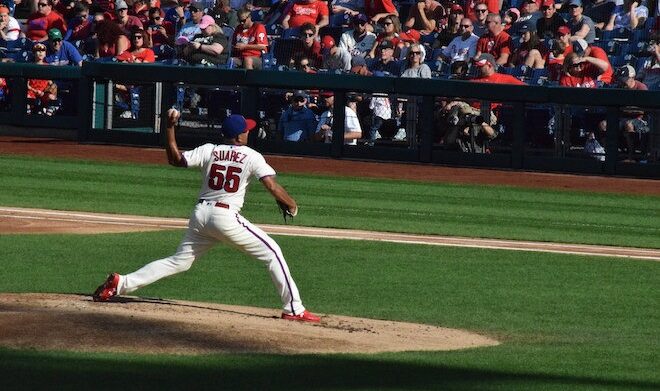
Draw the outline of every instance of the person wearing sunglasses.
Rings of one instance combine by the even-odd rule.
[[[500,13],[500,4],[498,0],[465,0],[465,17],[470,18],[474,23],[478,18],[480,13]],[[480,5],[484,5],[485,11],[482,11]]]
[[[199,25],[202,19],[205,15],[205,11],[204,4],[196,2],[197,3],[191,3],[187,8],[188,13],[189,11],[190,18],[189,20],[182,17],[178,20],[181,21],[185,20],[185,25],[184,23],[178,32],[176,38],[177,40],[182,37],[185,37],[189,42],[193,39],[195,35],[201,34],[202,31]],[[177,7],[177,10],[181,8],[182,7]],[[183,10],[180,11],[183,13]]]
[[[461,35],[453,39],[439,54],[439,59],[448,64],[451,64],[457,61],[467,62],[476,55],[476,47],[479,37],[473,33],[473,28],[472,21],[468,18],[462,18],[460,26]]]
[[[232,38],[233,58],[234,64],[245,69],[262,69],[261,54],[268,50],[268,41],[266,29],[264,25],[260,23],[252,21],[251,16],[251,11],[246,8],[241,8],[238,12],[239,24]]]
[[[26,24],[26,37],[31,40],[37,42],[43,42],[48,39],[47,32],[52,28],[56,28],[62,32],[67,32],[67,26],[64,19],[60,14],[53,10],[53,0],[39,0],[37,4],[38,10],[30,15],[27,19]]]
[[[599,88],[598,78],[601,74],[606,71],[608,67],[608,63],[600,59],[593,57],[585,57],[581,56],[576,53],[570,53],[564,60],[563,73],[559,81],[560,86],[586,88]]]
[[[28,79],[27,84],[27,114],[37,113],[52,116],[58,107],[57,102],[57,86],[52,80],[38,79]],[[42,43],[37,43],[33,46],[32,51],[34,58],[33,63],[40,65],[48,65],[45,60],[47,47]]]
[[[293,28],[298,28],[306,23],[310,23],[316,26],[317,31],[329,24],[329,11],[327,3],[324,1],[312,0],[295,0],[289,11],[282,21],[282,27],[286,29]]]
[[[400,77],[415,78],[432,78],[431,71],[428,65],[424,63],[425,52],[422,46],[417,43],[413,43],[408,49],[405,62],[405,68]]]
[[[287,94],[290,103],[286,110],[283,111],[278,123],[278,132],[284,141],[298,142],[303,141],[312,141],[316,130],[317,122],[315,113],[307,106],[309,101],[308,95],[305,91],[297,90],[291,95]]]
[[[149,21],[147,30],[152,42],[152,47],[156,52],[161,45],[172,45],[174,42],[174,36],[175,32],[173,23],[164,19],[162,10],[157,7],[152,7],[149,11]]]
[[[466,15],[466,17],[473,21],[473,32],[480,37],[484,36],[488,31],[488,25],[487,20],[489,13],[488,9],[486,5],[482,3],[478,3],[474,9],[475,13],[475,17],[471,18]]]
[[[367,29],[368,21],[368,17],[364,14],[358,14],[357,16],[353,17],[352,22],[353,29],[343,32],[339,41],[339,47],[348,51],[353,56],[365,57],[370,51],[373,46],[376,39],[376,35]]]
[[[305,23],[300,29],[299,41],[295,42],[295,46],[292,47],[290,58],[288,62],[290,66],[295,65],[295,59],[305,57],[310,60],[310,66],[319,69],[322,65],[323,59],[321,51],[321,45],[318,38],[316,26],[311,23]]]
[[[75,43],[79,41],[83,42],[89,39],[92,34],[93,24],[93,17],[90,13],[89,6],[85,3],[80,2],[75,4],[73,11],[74,16],[68,20],[66,33],[64,35],[64,40]]]
[[[376,51],[378,47],[382,42],[387,41],[391,41],[394,45],[396,54],[398,55],[398,45],[400,41],[399,36],[400,31],[401,33],[401,24],[399,18],[395,15],[389,15],[381,19],[379,23],[382,27],[383,31],[377,35],[376,40],[373,45],[370,52],[367,57],[376,58],[377,54]]]
[[[508,62],[512,49],[512,43],[510,35],[504,31],[499,14],[488,14],[486,21],[488,28],[488,33],[480,37],[479,41],[477,43],[477,57],[484,53],[491,54],[496,60],[498,65],[503,65]]]
[[[129,36],[131,43],[130,48],[116,57],[117,61],[131,63],[151,63],[155,62],[155,56],[154,52],[151,48],[151,40],[149,35],[144,29],[134,29]]]
[[[82,66],[82,57],[76,47],[69,42],[63,40],[62,34],[58,29],[54,28],[48,31],[48,38],[47,55],[45,59],[46,62],[52,65],[65,65]]]

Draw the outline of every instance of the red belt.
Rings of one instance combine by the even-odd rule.
[[[215,202],[214,205],[216,207],[224,208],[226,209],[230,209],[230,206],[224,203],[220,202]],[[201,199],[197,202],[201,203],[204,202],[212,202],[214,201],[210,201]]]

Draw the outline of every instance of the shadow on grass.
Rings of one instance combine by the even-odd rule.
[[[262,355],[232,355],[185,357],[129,356],[110,355],[106,358],[101,355],[77,355],[70,353],[0,350],[0,389],[9,390],[38,389],[102,389],[125,390],[131,389],[150,390],[218,389],[299,390],[322,389],[409,389],[413,390],[444,389],[461,390],[508,389],[658,389],[659,383],[564,375],[495,371],[410,361],[384,356],[284,356]]]

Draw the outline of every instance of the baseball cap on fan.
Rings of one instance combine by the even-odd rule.
[[[493,55],[492,55],[488,53],[482,53],[480,56],[475,59],[474,60],[475,65],[479,66],[480,67],[485,65],[489,63],[494,67],[496,68],[497,66],[496,60]]]
[[[574,52],[579,55],[583,55],[588,47],[588,43],[583,39],[578,39],[573,42],[573,52]]]
[[[328,53],[335,45],[335,41],[333,37],[329,35],[325,35],[322,39],[321,44],[322,49],[324,53]]]
[[[251,131],[256,125],[256,121],[249,119],[244,118],[242,115],[232,114],[225,119],[222,124],[222,129],[221,131],[225,138],[232,139],[243,133]]]
[[[115,9],[116,11],[124,9],[128,9],[128,7],[127,3],[123,0],[120,0],[115,3]]]
[[[207,15],[204,15],[200,21],[198,25],[199,28],[203,30],[204,29],[211,25],[213,25],[215,24],[215,20],[211,16]]]

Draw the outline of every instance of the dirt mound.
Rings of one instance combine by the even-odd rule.
[[[498,345],[497,340],[465,331],[418,324],[348,317],[324,314],[320,325],[280,320],[278,310],[207,303],[126,297],[112,303],[95,303],[90,296],[54,294],[0,294],[0,346],[15,348],[32,348],[41,350],[94,351],[183,354],[236,353],[314,354],[321,353],[367,353],[409,351],[452,350]]]

